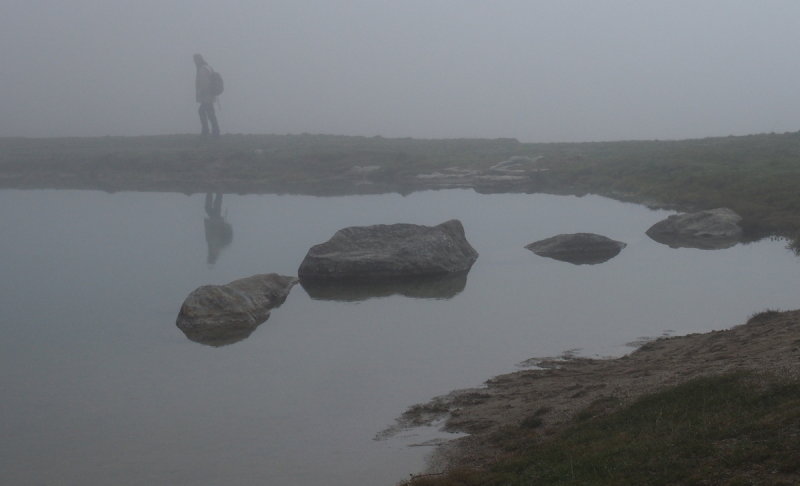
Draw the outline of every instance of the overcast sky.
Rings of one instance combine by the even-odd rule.
[[[523,141],[575,141],[689,138],[800,130],[800,0],[276,0],[0,0],[0,136],[82,136],[199,133],[192,54],[199,51],[224,77],[227,89],[221,98],[220,122],[223,133],[316,133],[396,137],[515,137]]]

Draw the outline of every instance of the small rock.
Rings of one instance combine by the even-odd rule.
[[[575,234],[562,234],[532,243],[525,247],[538,255],[575,264],[596,264],[604,262],[614,257],[625,247],[626,243],[613,240],[604,236],[590,233],[579,233]]]
[[[719,249],[731,247],[740,241],[742,234],[742,230],[739,224],[741,217],[729,208],[717,208],[709,210],[672,215],[650,227],[645,233],[653,240],[674,248],[683,247],[705,249]]]
[[[221,346],[241,340],[249,336],[255,328],[268,318],[271,309],[280,306],[285,300],[291,288],[298,282],[297,278],[273,274],[261,274],[237,280],[224,285],[207,285],[197,288],[188,295],[181,307],[176,324],[191,340],[213,346]]]

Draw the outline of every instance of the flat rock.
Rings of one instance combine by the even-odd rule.
[[[312,246],[297,271],[302,282],[325,280],[332,281],[358,280],[369,281],[405,278],[430,277],[468,271],[479,255],[466,239],[463,226],[459,220],[451,220],[436,226],[405,224],[377,225],[345,228],[338,231],[327,242]]]
[[[614,240],[604,236],[590,233],[577,233],[575,234],[563,234],[528,244],[525,248],[529,249],[538,255],[575,264],[596,264],[604,262],[614,257],[627,245],[622,242]]]
[[[489,172],[508,173],[525,173],[532,170],[540,170],[540,166],[539,168],[536,163],[544,157],[540,155],[535,157],[519,156],[513,156],[490,167]]]
[[[271,309],[279,306],[284,302],[292,287],[298,282],[298,278],[272,274],[262,274],[236,280],[225,285],[207,285],[197,288],[188,295],[181,307],[176,324],[191,340],[213,346],[221,346],[241,340],[249,336],[257,326],[264,322],[269,316]]]
[[[731,247],[740,241],[742,234],[742,228],[738,225],[742,218],[729,208],[717,208],[709,210],[672,215],[650,227],[646,233],[653,240],[674,248],[683,247],[705,249],[719,249]]]

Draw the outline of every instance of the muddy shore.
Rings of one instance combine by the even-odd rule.
[[[456,391],[412,407],[404,413],[390,433],[409,427],[437,423],[444,420],[444,430],[471,434],[439,446],[431,461],[429,473],[436,473],[454,466],[478,466],[490,463],[503,455],[496,438],[507,427],[519,427],[528,420],[536,419],[540,440],[545,440],[571,423],[577,413],[605,414],[646,394],[699,377],[746,370],[796,378],[800,375],[800,310],[786,312],[766,311],[753,317],[745,323],[728,329],[699,334],[661,338],[647,343],[628,355],[615,359],[553,358],[533,360],[534,368],[498,376],[487,381],[485,387]]]

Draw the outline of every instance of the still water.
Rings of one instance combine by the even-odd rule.
[[[456,388],[474,386],[530,357],[553,356],[572,350],[584,356],[614,356],[631,350],[625,344],[642,338],[727,328],[762,310],[800,308],[796,285],[800,263],[779,241],[766,241],[713,251],[668,248],[649,239],[644,230],[670,213],[591,196],[481,195],[465,190],[325,198],[281,195],[227,195],[207,209],[205,195],[0,190],[0,330],[0,484],[231,485],[390,485],[423,468],[427,447],[408,447],[431,438],[432,431],[413,431],[390,440],[373,440],[408,406]],[[245,340],[217,348],[188,340],[174,324],[180,304],[193,288],[270,271],[294,276],[306,250],[344,226],[402,222],[434,225],[453,217],[462,220],[468,239],[480,254],[462,288],[414,298],[382,288],[376,297],[329,295],[313,299],[298,285],[283,305]],[[595,232],[629,244],[618,256],[603,264],[578,266],[533,255],[523,245],[558,233]],[[230,236],[206,239],[208,213],[230,225]]]

